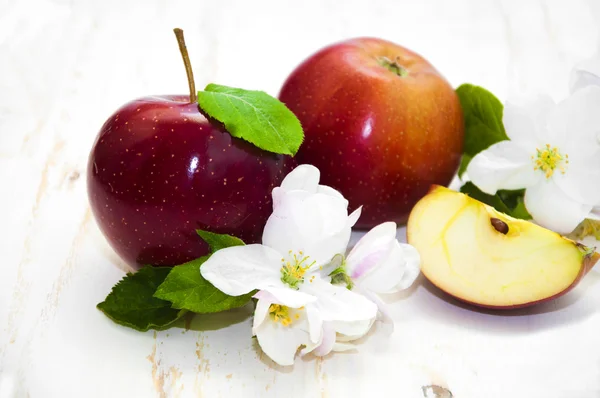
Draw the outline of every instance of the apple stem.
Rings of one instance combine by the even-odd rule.
[[[189,56],[185,42],[183,30],[179,28],[175,28],[174,31],[179,47],[183,60],[186,71],[188,82],[190,94],[190,102],[197,102],[197,96],[194,79],[193,73]]]
[[[379,64],[395,74],[400,77],[407,76],[408,72],[404,67],[399,64],[400,57],[396,57],[396,59],[392,61],[388,57],[382,56],[377,59]]]

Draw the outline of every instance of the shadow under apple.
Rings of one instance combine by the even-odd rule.
[[[497,334],[518,333],[550,329],[572,323],[578,323],[599,311],[598,306],[592,304],[595,300],[593,296],[593,287],[599,283],[600,275],[590,272],[579,284],[576,288],[561,297],[529,307],[511,310],[496,310],[479,307],[458,300],[438,288],[422,276],[416,285],[420,285],[427,294],[421,294],[420,305],[421,309],[440,320],[450,324],[460,325],[467,329],[478,329]]]

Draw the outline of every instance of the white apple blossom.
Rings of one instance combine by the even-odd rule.
[[[468,177],[484,192],[494,195],[498,189],[516,189],[525,188],[525,206],[536,222],[559,233],[569,233],[582,221],[591,215],[594,207],[600,205],[600,190],[597,184],[600,179],[600,146],[597,141],[600,130],[600,86],[588,86],[577,90],[565,100],[557,104],[545,95],[519,103],[509,102],[504,107],[503,121],[509,140],[496,143],[474,157],[467,168]]]
[[[578,90],[590,86],[595,86],[600,87],[600,53],[598,55],[581,63],[573,69],[571,76],[570,86],[571,94]],[[588,218],[600,220],[600,206],[595,206]],[[598,145],[600,145],[600,132],[597,136]]]
[[[390,319],[383,303],[376,294],[381,293],[391,293],[407,288],[414,282],[420,271],[420,257],[415,248],[409,245],[399,243],[396,238],[396,223],[388,222],[374,228],[361,238],[346,259],[344,256],[350,235],[350,228],[346,229],[344,234],[339,234],[341,240],[336,244],[331,240],[320,242],[324,246],[335,248],[325,256],[330,258],[331,252],[336,254],[326,268],[326,272],[334,272],[333,279],[336,284],[340,282],[353,290],[367,297],[377,305],[384,320]],[[339,192],[327,186],[319,185],[319,170],[313,166],[301,165],[283,181],[281,187],[273,190],[274,213],[269,220],[263,238],[286,240],[305,239],[305,237],[291,236],[302,229],[288,226],[302,223],[308,213],[297,206],[285,206],[286,209],[297,209],[297,214],[282,214],[280,205],[297,197],[319,193],[323,193],[344,201],[346,208],[348,203]],[[369,331],[374,320],[353,322],[325,322],[323,326],[323,343],[313,352],[317,355],[326,355],[329,351],[350,349],[355,346],[346,343],[361,337]],[[350,217],[352,224],[356,222],[360,214],[360,207]],[[288,235],[271,236],[269,231],[282,230]],[[280,228],[270,228],[276,223]]]
[[[590,86],[600,86],[600,54],[579,64],[573,69],[570,80],[570,86],[571,94],[578,90]]]
[[[342,195],[330,188],[318,185],[319,175],[317,169],[311,166],[299,166],[284,179],[282,186],[273,190],[274,210],[264,229],[262,245],[258,244],[225,248],[214,253],[201,267],[202,276],[225,293],[234,296],[246,294],[258,289],[253,331],[263,351],[279,365],[291,365],[299,347],[304,346],[304,353],[313,351],[316,355],[324,355],[336,348],[336,344],[327,339],[332,335],[323,331],[340,322],[349,329],[356,323],[363,328],[371,324],[377,313],[377,306],[362,296],[343,287],[330,284],[330,260],[338,253],[343,253],[347,247],[352,227],[360,214],[360,209],[348,216],[347,209],[348,203]]]
[[[345,259],[345,270],[356,290],[363,294],[376,303],[383,314],[388,315],[383,302],[379,299],[378,294],[393,293],[403,290],[411,286],[420,272],[420,256],[416,249],[411,245],[399,242],[396,238],[397,225],[392,222],[385,222],[373,228],[360,239]]]

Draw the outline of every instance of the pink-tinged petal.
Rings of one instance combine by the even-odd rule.
[[[306,191],[310,193],[317,193],[318,185],[320,178],[320,171],[314,166],[306,164],[298,166],[287,175],[282,182],[281,186],[285,191],[300,190]]]
[[[417,250],[406,244],[401,244],[396,240],[394,240],[392,249],[388,252],[386,257],[377,264],[379,265],[357,281],[363,289],[372,291],[376,293],[393,293],[409,286],[416,278],[420,269],[420,260]]]
[[[312,305],[306,305],[306,315],[308,323],[308,327],[310,339],[312,343],[318,344],[322,341],[323,335],[323,320],[316,306]]]
[[[541,182],[534,186],[527,189],[525,195],[524,202],[528,211],[532,216],[535,222],[549,229],[562,234],[567,234],[573,231],[581,221],[588,217],[592,209],[592,205],[584,205],[575,201],[565,194],[553,179],[544,179]]]
[[[484,192],[493,195],[500,189],[507,189],[511,190],[525,188],[535,184],[544,174],[540,171],[535,172],[533,160],[531,156],[535,154],[535,147],[524,147],[517,143],[510,141],[503,141],[493,145],[478,154],[472,159],[467,168],[467,174],[471,181]]]
[[[334,328],[332,323],[328,322],[323,324],[322,333],[322,337],[321,344],[316,347],[313,351],[313,354],[317,356],[325,356],[331,352],[336,341],[336,332]]]
[[[281,255],[271,248],[257,244],[229,247],[218,251],[211,255],[209,259],[203,263],[200,269],[202,276],[220,290],[229,295],[236,296],[246,294],[255,289],[262,289],[268,286],[282,286],[283,284],[280,279],[280,266]]]
[[[388,252],[392,249],[393,245],[396,240],[396,224],[392,222],[385,222],[375,227],[365,234],[357,243],[348,255],[346,261],[347,271],[352,279],[358,279],[376,266],[381,260],[387,256]]]

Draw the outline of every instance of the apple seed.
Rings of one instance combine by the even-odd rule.
[[[497,218],[490,218],[490,221],[493,227],[499,232],[506,235],[508,233],[509,229],[508,225],[503,221]]]

